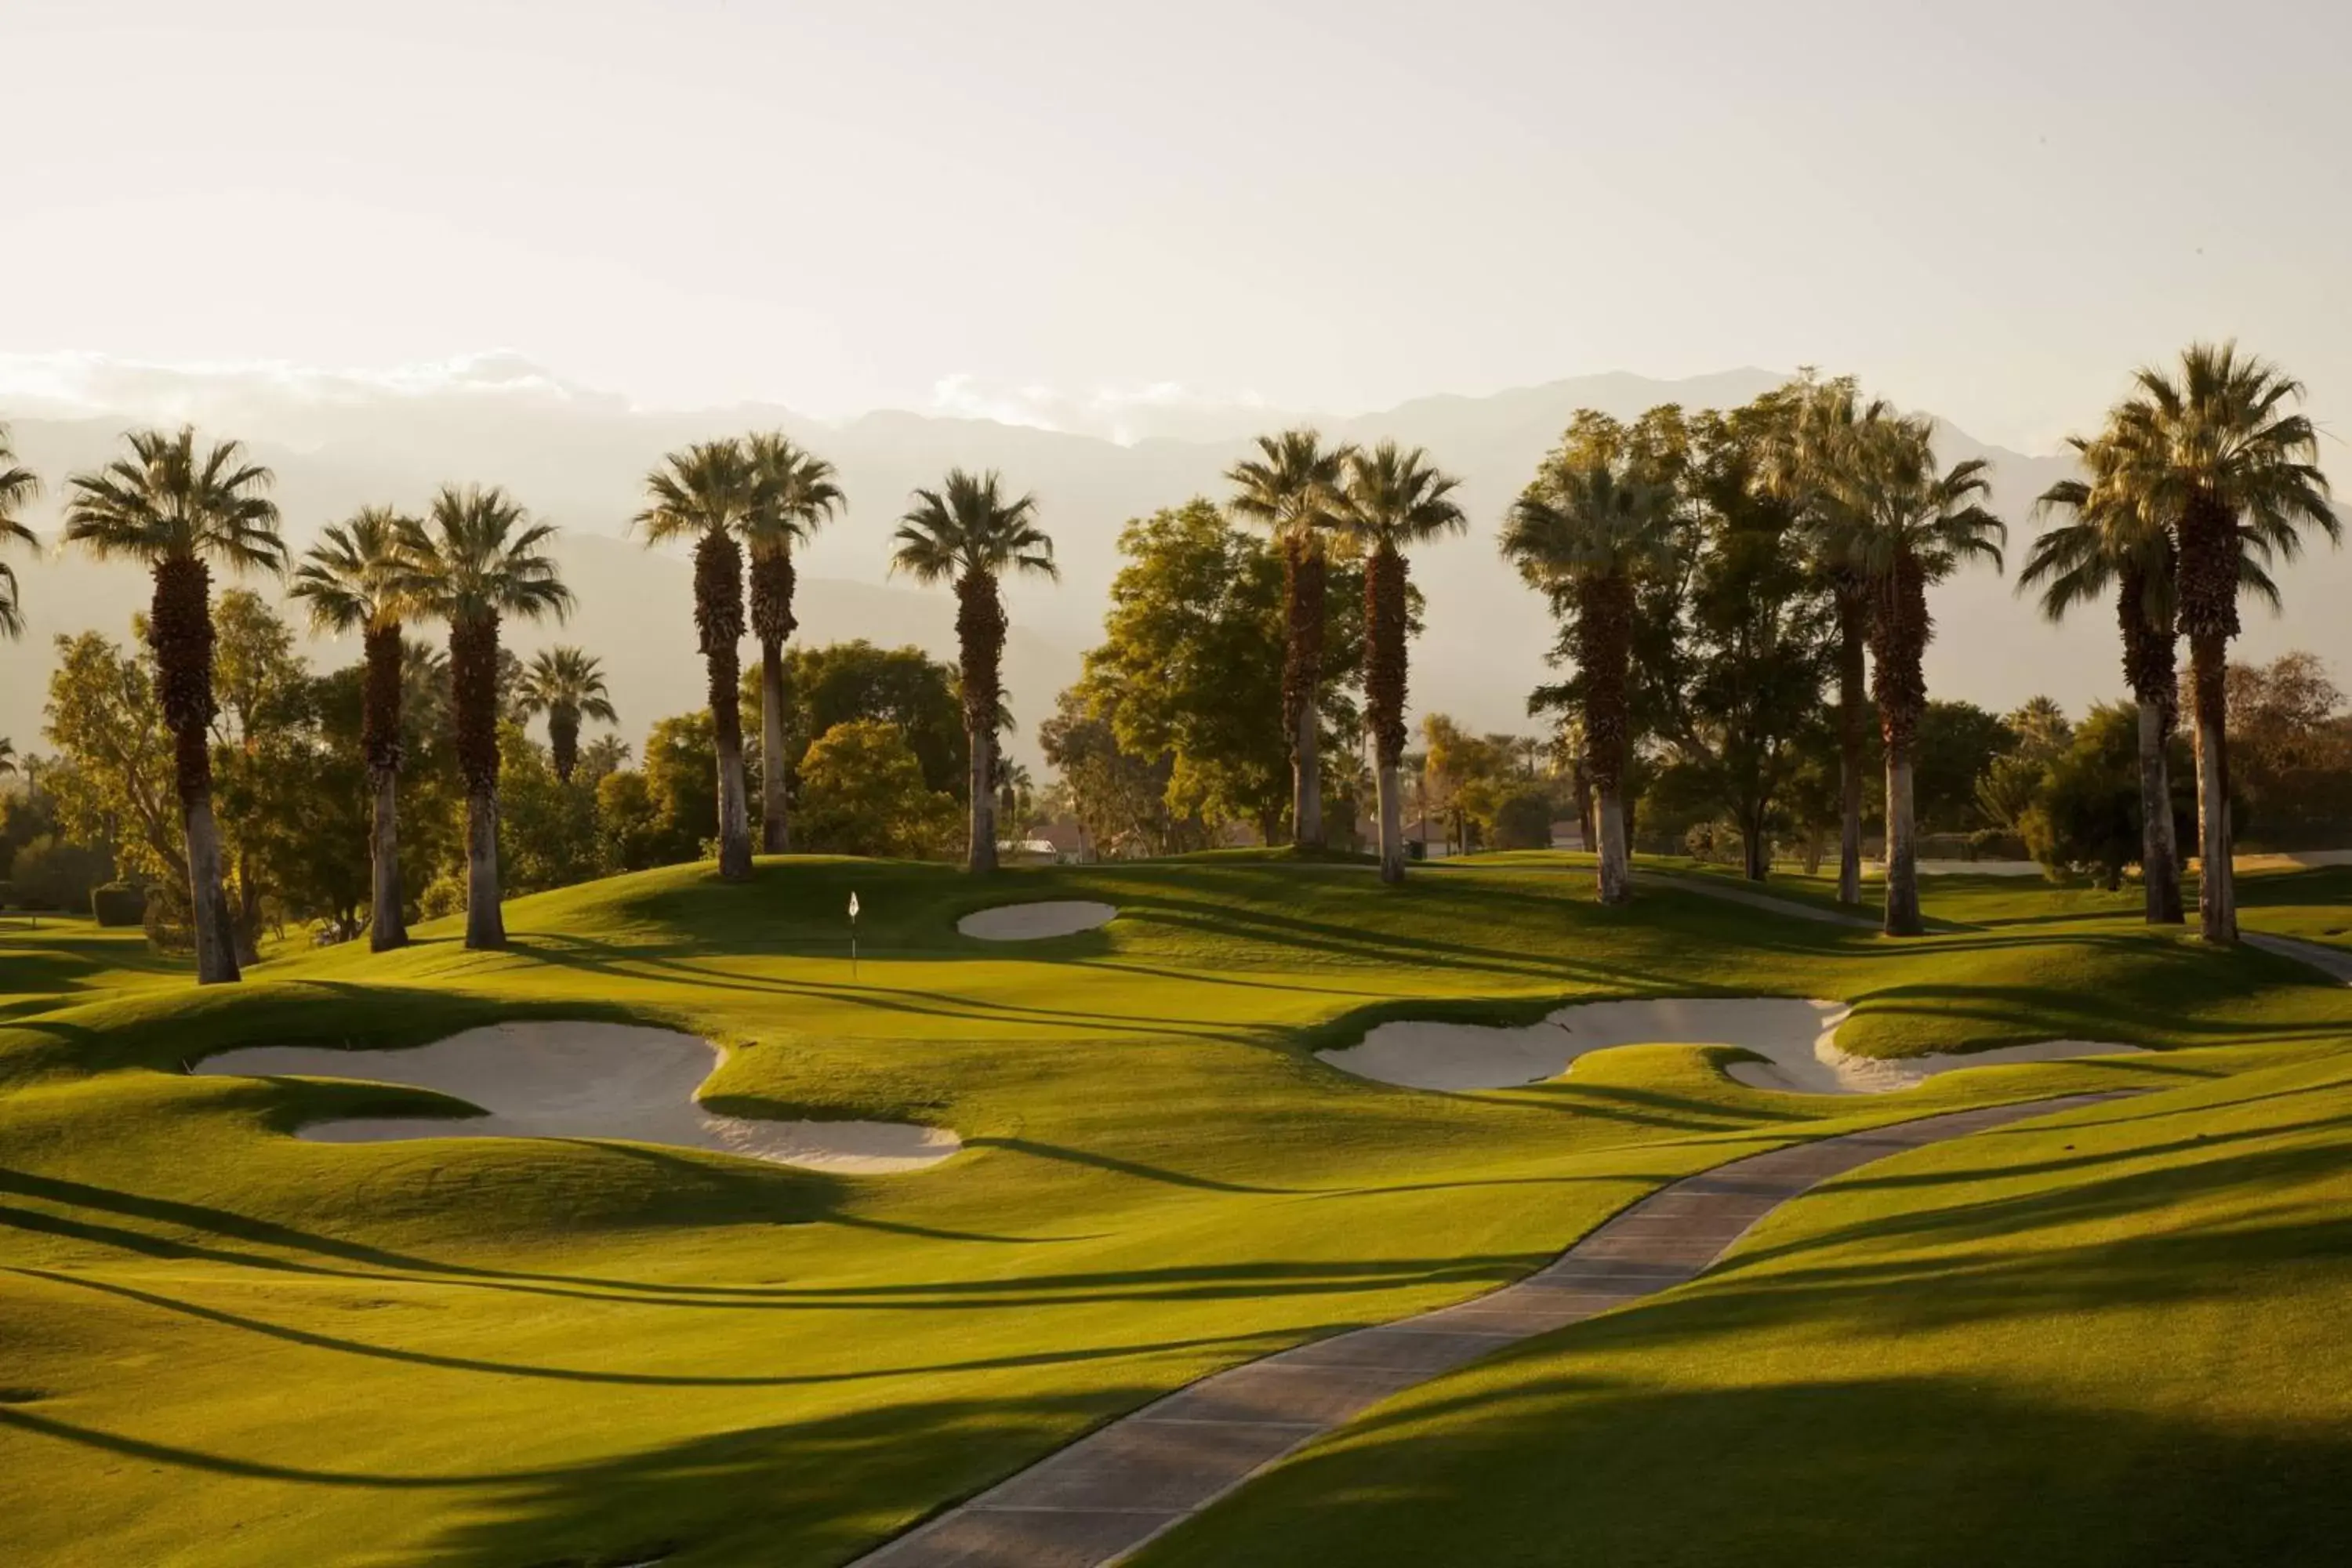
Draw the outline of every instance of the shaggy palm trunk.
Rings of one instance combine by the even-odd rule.
[[[549,712],[549,725],[551,766],[560,783],[569,784],[578,764],[581,716],[576,709],[556,708]]]
[[[2171,806],[2168,752],[2178,700],[2176,636],[2165,595],[2151,595],[2149,571],[2137,564],[2126,564],[2118,575],[2117,608],[2126,679],[2137,700],[2139,765],[2143,822],[2142,860],[2146,918],[2148,923],[2182,923],[2184,916]]]
[[[1403,714],[1408,690],[1408,563],[1391,542],[1382,540],[1370,558],[1365,576],[1366,702],[1374,747],[1379,831],[1380,876],[1384,883],[1398,884],[1404,880],[1406,868],[1397,779],[1407,737]]]
[[[1873,672],[1885,754],[1887,844],[1883,930],[1891,936],[1914,936],[1924,931],[1917,881],[1912,754],[1917,722],[1926,702],[1923,658],[1933,626],[1927,608],[1925,577],[1918,561],[1907,553],[1898,556],[1877,584],[1871,622]]]
[[[752,871],[746,782],[741,751],[740,643],[745,630],[741,551],[731,533],[715,530],[705,532],[695,548],[695,612],[700,649],[706,660],[709,700],[713,718],[717,757],[719,873],[726,880],[747,880]]]
[[[1319,761],[1319,703],[1328,561],[1319,542],[1290,537],[1284,542],[1287,637],[1283,694],[1294,769],[1292,828],[1295,847],[1320,847],[1324,841]]]
[[[364,651],[362,744],[373,791],[371,950],[382,952],[407,943],[398,859],[396,780],[402,758],[400,726],[403,627],[395,622],[368,626],[364,634]]]
[[[2229,640],[2240,631],[2237,611],[2239,546],[2234,515],[2214,498],[2201,493],[2190,497],[2179,523],[2178,579],[2180,626],[2190,641],[2201,862],[2200,902],[2201,936],[2208,942],[2225,944],[2237,942],[2226,726],[2226,663]]]
[[[1585,677],[1585,721],[1589,760],[1599,804],[1598,897],[1603,905],[1622,905],[1631,898],[1630,858],[1622,791],[1623,775],[1631,755],[1627,679],[1634,605],[1632,581],[1621,574],[1581,582],[1574,633],[1576,659]]]
[[[1838,658],[1841,816],[1838,899],[1842,904],[1860,904],[1866,692],[1864,659],[1868,611],[1867,589],[1858,577],[1849,574],[1842,577],[1835,595],[1838,626]]]
[[[224,883],[219,836],[211,803],[209,727],[215,715],[212,673],[214,630],[210,615],[208,567],[200,560],[173,557],[157,562],[148,632],[155,661],[158,702],[174,743],[175,784],[182,809],[187,855],[193,927],[199,984],[229,983],[240,979],[232,915]]]
[[[452,625],[450,642],[450,668],[458,765],[467,789],[467,912],[465,947],[477,950],[500,950],[506,945],[499,896],[497,789],[499,767],[497,745],[499,617],[493,613]]]
[[[797,624],[792,608],[795,584],[795,566],[787,549],[754,549],[750,568],[751,626],[761,648],[761,848],[772,855],[790,851],[785,749],[785,714],[786,700],[783,649]]]
[[[993,575],[975,569],[961,575],[955,585],[959,603],[957,621],[961,659],[962,700],[970,751],[968,871],[977,874],[993,871],[997,863],[992,780],[996,715],[1001,700],[1001,661],[1007,623]]]

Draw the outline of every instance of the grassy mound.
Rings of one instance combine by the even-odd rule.
[[[1178,1383],[1328,1329],[1436,1306],[1525,1272],[1650,1185],[1769,1143],[1954,1105],[2127,1084],[2169,1086],[2311,1060],[2352,1031],[2352,994],[2266,954],[2215,952],[2098,910],[1900,943],[1670,891],[1607,911],[1582,876],[1449,867],[1390,890],[1359,869],[1233,858],[1010,872],[979,885],[939,868],[816,859],[765,862],[744,888],[683,867],[513,901],[509,953],[465,953],[446,922],[402,954],[304,951],[257,966],[247,985],[200,992],[79,932],[0,931],[0,1502],[19,1555],[55,1563],[320,1562],[412,1563],[835,1562]],[[851,1179],[638,1144],[493,1140],[322,1146],[283,1135],[305,1118],[414,1110],[411,1093],[321,1081],[189,1077],[183,1063],[233,1045],[422,1042],[496,1019],[553,1016],[661,1024],[720,1040],[733,1052],[708,1098],[722,1112],[921,1121],[961,1130],[967,1152],[926,1174]],[[1530,1017],[1577,996],[1716,994],[1851,998],[1848,1044],[1892,1054],[2092,1034],[2164,1049],[2133,1063],[1966,1071],[1872,1106],[1745,1089],[1717,1070],[1725,1055],[1638,1047],[1591,1059],[1562,1081],[1476,1095],[1433,1095],[1350,1079],[1311,1058],[1386,1016]],[[962,913],[1037,898],[1100,900],[1123,911],[1116,927],[1007,949],[957,935]],[[862,964],[851,974],[845,904],[859,893]]]

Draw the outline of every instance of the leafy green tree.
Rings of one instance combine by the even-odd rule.
[[[2118,703],[2095,706],[2072,735],[2067,748],[2047,764],[2047,775],[2034,802],[2020,816],[2019,827],[2030,851],[2054,879],[2083,874],[2111,891],[2120,887],[2125,868],[2142,855],[2143,844],[2138,713]]]
[[[1165,749],[1146,755],[1129,749],[1119,739],[1118,687],[1089,688],[1083,682],[1060,693],[1055,713],[1039,726],[1039,739],[1047,762],[1060,773],[1062,790],[1082,837],[1081,856],[1097,855],[1125,840],[1141,842],[1156,853],[1199,846],[1187,840],[1170,806],[1174,760]]]
[[[235,935],[240,962],[255,962],[268,905],[281,884],[269,843],[285,830],[278,817],[305,809],[303,783],[313,772],[319,735],[316,681],[295,647],[293,631],[258,595],[239,588],[222,595],[215,610],[215,709],[212,730],[226,861],[230,868]],[[355,826],[354,844],[365,837]]]
[[[457,763],[467,792],[466,947],[488,950],[504,948],[505,933],[499,902],[498,811],[500,625],[505,616],[566,618],[573,600],[544,547],[556,531],[552,524],[536,521],[501,489],[448,486],[436,495],[425,521],[404,531],[403,549],[411,568],[401,591],[416,613],[440,619],[449,626],[449,675]]]
[[[620,719],[610,699],[600,659],[573,646],[560,646],[538,652],[517,685],[520,710],[525,716],[547,716],[553,775],[561,782],[570,784],[579,762],[579,734],[583,719],[614,725]]]
[[[49,679],[44,731],[65,764],[50,770],[44,779],[66,836],[77,842],[112,844],[121,870],[145,882],[188,883],[184,818],[174,794],[174,741],[163,718],[151,653],[134,657],[98,632],[56,638],[57,662]]]
[[[1669,561],[1675,547],[1675,495],[1672,486],[1655,481],[1637,454],[1628,451],[1617,422],[1582,416],[1511,508],[1500,544],[1529,584],[1545,591],[1564,624],[1564,647],[1578,668],[1589,762],[1600,805],[1599,897],[1603,903],[1622,904],[1632,897],[1623,785],[1633,741],[1628,689],[1638,584]]]
[[[2264,665],[2231,664],[2228,673],[2228,703],[2232,766],[2239,793],[2232,797],[2232,821],[2245,821],[2249,811],[2265,843],[2276,847],[2326,847],[2342,844],[2352,826],[2352,713],[2345,712],[2346,696],[2315,654],[2297,649]]]
[[[1230,503],[1233,512],[1266,529],[1276,542],[1282,563],[1286,637],[1282,675],[1282,711],[1293,770],[1291,816],[1293,844],[1302,847],[1324,844],[1319,758],[1330,531],[1342,510],[1351,447],[1326,447],[1316,430],[1299,428],[1255,438],[1259,456],[1239,462],[1224,476],[1236,490]]]
[[[594,787],[594,819],[600,867],[608,873],[642,870],[665,862],[664,847],[670,833],[661,807],[656,799],[646,773],[623,767],[600,777]]]
[[[2200,813],[2200,933],[2207,942],[2232,944],[2237,939],[2227,720],[2228,644],[2239,632],[2238,599],[2250,587],[2246,566],[2297,556],[2306,529],[2338,542],[2342,534],[2317,458],[2317,434],[2309,418],[2296,411],[2305,388],[2272,364],[2224,344],[2194,343],[2183,353],[2178,374],[2148,366],[2137,374],[2135,394],[2113,412],[2105,438],[2113,447],[2114,463],[2099,479],[2119,505],[2169,530],[2176,549],[2179,625],[2189,640]]]
[[[1366,559],[1363,664],[1367,714],[1375,751],[1380,866],[1382,881],[1400,884],[1406,875],[1399,774],[1407,737],[1404,711],[1408,685],[1408,641],[1412,620],[1406,549],[1466,531],[1467,521],[1454,493],[1460,481],[1432,468],[1421,449],[1403,450],[1394,441],[1383,441],[1370,453],[1350,452],[1345,497],[1332,527]],[[1547,804],[1543,842],[1549,845],[1549,807]]]
[[[790,849],[787,778],[800,752],[787,753],[784,646],[794,629],[795,550],[833,517],[845,500],[832,465],[803,450],[780,433],[760,433],[747,438],[746,450],[753,473],[753,500],[739,527],[750,550],[751,625],[761,650],[759,714],[761,721],[762,850],[782,854]]]
[[[129,436],[130,456],[70,479],[65,536],[101,559],[130,558],[150,568],[155,584],[146,633],[154,655],[159,704],[174,742],[174,784],[181,810],[199,984],[235,982],[239,976],[233,925],[223,880],[219,831],[213,812],[209,726],[214,717],[211,567],[215,562],[236,572],[283,569],[286,558],[277,506],[264,494],[273,480],[268,469],[247,460],[240,442],[222,441],[199,453],[193,427],[184,426],[174,437],[149,430]]]
[[[957,805],[951,796],[927,788],[919,762],[898,731],[887,723],[867,720],[834,726],[811,744],[803,764],[802,824],[811,847],[841,854],[918,858],[943,853],[951,843],[957,826]]]
[[[996,472],[977,476],[955,468],[939,490],[918,489],[896,531],[892,567],[925,584],[952,582],[959,602],[960,683],[971,762],[966,798],[971,820],[967,868],[978,874],[996,868],[992,760],[1003,711],[1001,666],[1006,626],[999,580],[1007,572],[1057,579],[1052,540],[1035,525],[1034,496],[1004,497]]]
[[[565,886],[593,879],[601,868],[597,794],[587,784],[562,777],[551,765],[550,752],[538,744],[518,725],[500,727],[501,775],[499,820],[501,867],[513,891],[520,893]]]
[[[644,773],[661,826],[658,863],[683,863],[701,857],[705,829],[715,820],[717,797],[717,746],[715,721],[707,709],[657,721],[649,731],[644,749]]]
[[[308,605],[313,629],[339,635],[355,630],[362,636],[365,675],[359,743],[365,759],[373,795],[371,845],[373,884],[369,932],[372,951],[383,952],[404,944],[407,940],[400,870],[397,785],[402,762],[403,621],[408,608],[401,594],[406,570],[401,542],[416,524],[388,509],[368,507],[343,523],[330,525],[305,556],[291,583],[290,593]]]
[[[1911,750],[1916,817],[1924,831],[1948,833],[1967,832],[1978,819],[1977,786],[1997,759],[2016,753],[2020,738],[2001,719],[1978,705],[1964,701],[1930,700],[1923,705],[1914,726]]]
[[[787,649],[782,658],[784,707],[781,728],[786,783],[796,787],[798,762],[812,740],[835,725],[861,719],[879,720],[898,729],[923,767],[928,787],[958,795],[969,786],[970,759],[956,669],[912,646],[884,649],[863,638],[850,641]],[[747,678],[744,700],[757,710],[765,731],[765,694]]]
[[[0,546],[17,542],[37,549],[37,537],[17,516],[22,506],[39,492],[38,477],[17,463],[7,426],[0,423]],[[0,636],[13,640],[22,637],[23,626],[18,581],[12,565],[0,560]]]
[[[633,521],[649,546],[683,537],[694,537],[694,609],[699,648],[707,666],[709,700],[718,752],[717,819],[719,874],[727,880],[744,880],[751,875],[751,851],[741,738],[739,645],[745,632],[743,563],[738,532],[752,516],[758,484],[752,463],[740,441],[702,442],[670,455],[646,479],[652,503]]]

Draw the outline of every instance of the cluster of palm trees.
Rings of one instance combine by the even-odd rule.
[[[2239,631],[2238,600],[2248,595],[2277,606],[2280,596],[2269,566],[2299,555],[2306,529],[2340,541],[2312,424],[2299,410],[2305,389],[2273,365],[2228,343],[2191,345],[2175,371],[2145,367],[2096,437],[2073,440],[2084,473],[2046,490],[2039,505],[2054,517],[2022,571],[2024,584],[2044,584],[2041,606],[2053,620],[2114,590],[2126,671],[2139,710],[2147,918],[2153,923],[2184,920],[2173,834],[2166,745],[2178,715],[2177,638],[2189,641],[2199,813],[2200,935],[2216,943],[2237,940],[2225,700],[2228,645]]]
[[[1409,572],[1405,550],[1466,529],[1467,520],[1453,495],[1460,481],[1433,468],[1424,451],[1385,440],[1369,451],[1351,445],[1328,446],[1313,429],[1298,428],[1256,438],[1257,454],[1228,470],[1234,512],[1267,529],[1280,551],[1284,568],[1286,638],[1282,692],[1293,770],[1292,837],[1297,847],[1324,845],[1319,753],[1328,571],[1334,547],[1365,559],[1365,678],[1367,719],[1375,753],[1381,877],[1389,883],[1402,882],[1405,868],[1400,775],[1407,735],[1404,715],[1408,687]]]

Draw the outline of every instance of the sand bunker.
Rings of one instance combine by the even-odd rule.
[[[1105,926],[1119,913],[1116,907],[1102,902],[1066,900],[1033,902],[999,907],[969,914],[959,921],[957,928],[961,934],[984,941],[1028,941],[1071,935]]]
[[[717,1047],[694,1037],[656,1028],[583,1021],[491,1025],[415,1049],[353,1051],[318,1047],[263,1047],[226,1051],[205,1059],[194,1070],[211,1075],[320,1077],[425,1088],[470,1103],[489,1114],[451,1119],[419,1117],[343,1119],[305,1125],[298,1135],[315,1142],[358,1142],[445,1137],[607,1138],[711,1150],[780,1163],[846,1173],[888,1173],[916,1170],[942,1162],[962,1147],[957,1134],[946,1129],[877,1121],[756,1121],[719,1115],[703,1108],[694,1096],[720,1059]]]
[[[1661,1043],[1735,1046],[1768,1058],[1730,1065],[1729,1076],[1752,1087],[1811,1093],[1882,1093],[1908,1088],[1954,1068],[2130,1052],[2137,1047],[2061,1039],[1986,1050],[1885,1060],[1850,1054],[1834,1045],[1834,1034],[1852,1011],[1844,1003],[1759,998],[1754,999],[1640,999],[1585,1004],[1560,1008],[1535,1026],[1517,1029],[1438,1022],[1393,1022],[1377,1026],[1358,1047],[1318,1052],[1318,1059],[1358,1076],[1423,1089],[1474,1089],[1520,1086],[1563,1075],[1583,1055],[1618,1046]]]

